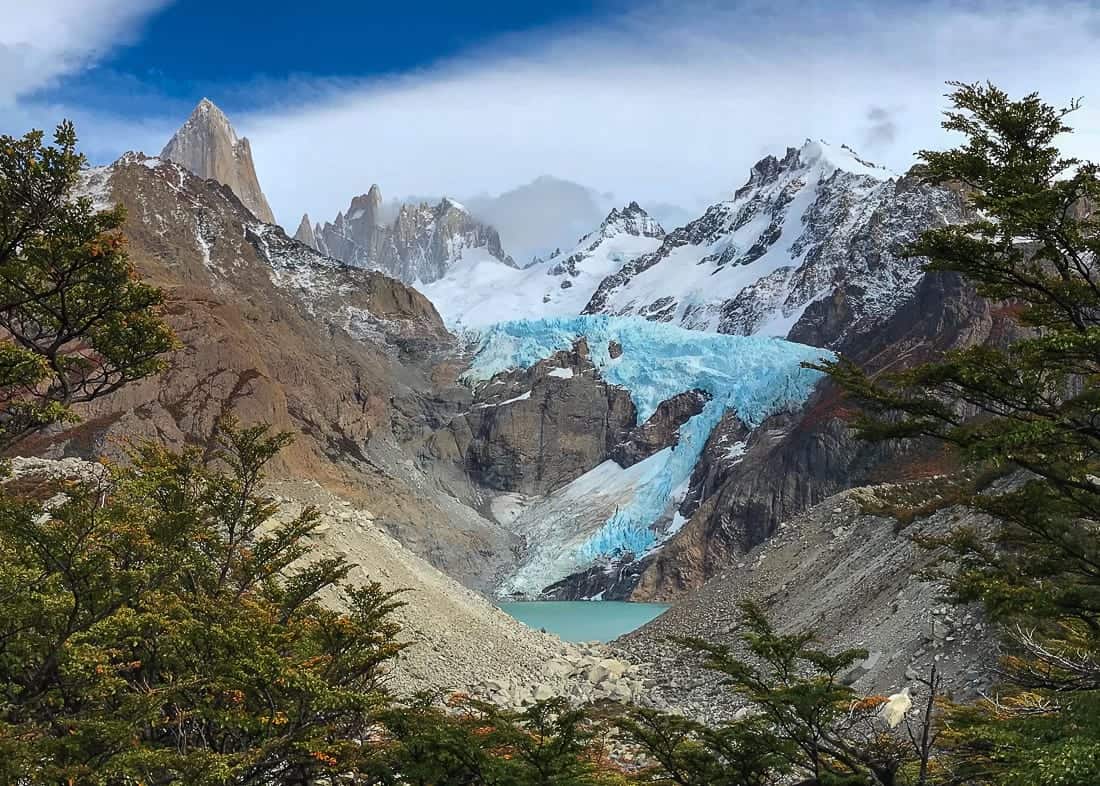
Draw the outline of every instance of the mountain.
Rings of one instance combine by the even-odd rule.
[[[230,190],[188,175],[172,163],[132,156],[89,178],[130,206],[132,244],[146,274],[187,298],[174,308],[191,353],[166,376],[88,414],[87,424],[54,441],[54,449],[92,455],[115,436],[160,434],[201,445],[226,402],[301,434],[300,455],[287,456],[286,472],[361,494],[400,542],[470,586],[529,596],[671,598],[695,588],[772,534],[782,520],[840,490],[878,479],[883,466],[899,473],[940,466],[915,449],[889,451],[857,443],[830,387],[800,376],[798,361],[821,356],[825,345],[855,358],[882,363],[882,347],[904,358],[920,357],[913,348],[995,339],[1000,329],[978,299],[943,277],[927,276],[901,254],[901,246],[926,228],[962,215],[959,194],[886,174],[847,151],[811,143],[757,163],[746,186],[690,224],[668,233],[636,202],[613,210],[571,249],[522,270],[493,254],[493,235],[455,201],[405,206],[386,224],[379,188],[357,197],[332,225],[300,224],[296,240],[252,217]],[[654,270],[671,293],[667,325],[652,312],[577,316],[598,298],[632,295]],[[682,317],[707,313],[706,297],[724,319],[755,318],[727,331],[759,334],[743,347]],[[781,332],[802,339],[802,347],[759,336],[789,300],[799,312]],[[784,266],[784,298],[757,300],[758,311],[737,310]],[[740,299],[717,282],[731,270],[753,284]],[[479,340],[471,348],[444,327],[477,327]],[[417,282],[421,292],[364,266],[386,266],[389,272]],[[698,295],[693,312],[680,307],[684,290]],[[222,376],[229,347],[233,374]],[[333,258],[350,251],[355,265]]]
[[[196,107],[189,118],[175,134],[161,152],[160,158],[177,163],[204,179],[213,179],[229,187],[252,213],[263,222],[274,225],[275,217],[259,184],[252,158],[251,148],[247,138],[238,138],[226,115],[209,99],[203,98]]]
[[[294,235],[294,239],[317,251],[318,243],[313,228],[310,222],[308,214],[304,214],[302,219]]]
[[[463,205],[449,198],[442,198],[435,206],[426,202],[401,205],[391,223],[384,222],[385,211],[380,188],[373,184],[368,193],[353,198],[347,211],[339,213],[333,221],[313,227],[313,247],[323,253],[353,266],[379,270],[410,284],[428,284],[442,278],[458,261],[489,260],[498,265],[515,267],[515,262],[504,252],[497,230],[473,218]],[[299,227],[299,239],[309,236]],[[308,226],[308,216],[303,216],[303,225]]]
[[[925,185],[913,177],[896,177],[858,157],[851,149],[808,140],[801,148],[789,148],[781,159],[769,155],[753,166],[749,179],[730,199],[709,207],[701,217],[668,234],[658,249],[629,261],[598,285],[583,312],[637,316],[696,329],[735,334],[788,336],[816,346],[833,346],[851,330],[866,330],[880,323],[912,296],[921,274],[921,261],[905,258],[902,248],[927,228],[960,219],[961,203],[950,191]],[[832,302],[833,315],[822,312],[821,302]]]
[[[81,190],[102,207],[121,202],[127,209],[126,234],[130,256],[142,277],[165,289],[165,316],[183,343],[167,371],[83,407],[81,424],[46,436],[27,449],[52,456],[121,456],[127,439],[151,439],[171,447],[208,447],[218,418],[232,412],[246,422],[264,421],[295,436],[295,442],[279,456],[272,469],[275,478],[313,482],[373,512],[377,521],[417,554],[469,586],[488,588],[517,546],[518,538],[449,491],[440,491],[430,468],[415,465],[420,443],[433,430],[470,406],[471,393],[455,382],[461,350],[428,300],[407,285],[377,272],[351,267],[322,255],[254,216],[229,189],[170,162],[130,153],[111,166],[87,172]]]
[[[657,249],[665,234],[663,228],[635,202],[623,208],[614,208],[603,220],[597,229],[583,236],[568,253],[558,252],[523,269],[502,266],[496,259],[470,255],[455,263],[442,278],[419,288],[435,304],[447,324],[454,328],[476,328],[507,320],[579,314],[597,285],[629,260]]]
[[[678,600],[715,581],[674,620],[680,633],[709,633],[714,620],[724,621],[730,593],[750,583],[787,614],[788,570],[807,578],[801,599],[834,585],[833,568],[867,591],[822,617],[832,626],[885,614],[902,583],[867,581],[829,556],[873,559],[877,543],[900,554],[907,544],[866,516],[845,536],[849,508],[827,501],[846,488],[952,471],[953,467],[924,444],[870,445],[854,438],[850,412],[834,387],[801,364],[836,351],[876,370],[903,368],[939,350],[1012,340],[1011,311],[981,299],[955,275],[922,273],[900,248],[925,228],[962,216],[961,195],[872,167],[848,152],[813,143],[761,161],[733,198],[669,234],[636,202],[611,211],[572,248],[523,269],[510,264],[494,234],[454,200],[401,206],[391,218],[376,187],[358,198],[329,226],[302,219],[294,238],[258,218],[232,190],[170,161],[130,153],[110,167],[88,171],[79,190],[101,205],[125,204],[130,253],[141,275],[166,290],[165,314],[183,343],[166,372],[81,408],[82,422],[46,434],[26,448],[49,456],[122,457],[124,440],[148,438],[171,447],[209,448],[216,421],[227,413],[293,433],[296,441],[274,463],[271,489],[283,503],[320,502],[324,511],[322,552],[351,555],[361,566],[356,581],[380,573],[388,587],[410,585],[421,593],[405,620],[442,629],[405,666],[430,687],[482,679],[481,665],[514,661],[524,681],[554,652],[541,636],[527,641],[483,603],[420,563],[421,559],[478,592],[578,599]],[[665,308],[580,315],[602,292],[608,304],[640,297],[656,273],[670,300]],[[914,656],[923,645],[883,622],[868,649]],[[821,504],[804,532],[781,527],[801,512]],[[905,659],[883,655],[891,679]],[[730,273],[750,282],[731,296]],[[454,335],[447,327],[477,327],[476,334]],[[354,264],[334,258],[340,241]],[[768,337],[782,331],[803,344]],[[720,321],[695,324],[688,314]],[[691,328],[723,327],[725,335]]]

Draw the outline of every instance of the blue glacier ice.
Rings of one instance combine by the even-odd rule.
[[[712,396],[701,413],[682,425],[678,444],[646,460],[656,464],[637,487],[630,503],[622,507],[564,561],[559,556],[554,558],[554,568],[538,578],[545,586],[603,557],[626,552],[641,556],[665,538],[656,523],[668,515],[670,502],[686,485],[711,432],[729,409],[752,428],[774,413],[800,407],[822,375],[817,371],[801,367],[803,362],[833,357],[830,351],[773,338],[733,336],[701,332],[637,318],[597,315],[503,322],[492,326],[478,334],[476,355],[465,377],[471,382],[485,381],[504,370],[528,367],[558,351],[568,349],[581,337],[587,338],[592,361],[606,381],[627,388],[638,411],[639,423],[649,418],[660,403],[681,392],[700,388]],[[610,342],[620,343],[622,356],[612,359],[609,350]]]

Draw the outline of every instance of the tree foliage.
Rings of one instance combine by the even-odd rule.
[[[42,131],[32,131],[20,139],[0,135],[0,449],[8,448],[31,432],[53,423],[74,419],[71,405],[95,399],[163,368],[163,354],[174,346],[174,336],[157,314],[164,297],[159,290],[137,280],[127,257],[121,229],[126,215],[121,207],[98,212],[89,197],[70,198],[86,159],[76,152],[76,136],[72,124],[64,121],[56,130],[53,145],[44,145]]]
[[[392,744],[386,748],[383,767],[389,778],[379,783],[424,786],[624,786],[629,781],[607,758],[602,738],[606,729],[592,719],[591,715],[559,698],[534,703],[523,711],[503,710],[491,704],[460,696],[445,711],[427,695],[416,706],[391,710],[384,719]]]
[[[921,153],[930,182],[962,184],[973,206],[971,221],[927,232],[910,252],[929,259],[928,269],[958,274],[1018,318],[1028,335],[1009,346],[982,345],[954,351],[933,362],[872,379],[847,360],[826,364],[825,369],[868,409],[860,425],[865,436],[877,439],[920,436],[946,442],[969,463],[1010,473],[1011,480],[970,495],[963,501],[998,522],[993,540],[966,528],[944,539],[959,561],[950,586],[959,600],[981,600],[990,614],[1005,625],[1010,649],[1003,697],[960,712],[952,739],[969,782],[1046,784],[1100,782],[1100,727],[1095,710],[1100,682],[1100,297],[1100,222],[1095,211],[1100,194],[1098,165],[1063,155],[1057,144],[1077,103],[1058,110],[1033,94],[1015,101],[993,85],[955,84],[944,128],[963,134],[964,142],[954,150]]]
[[[132,468],[104,472],[102,477],[66,483],[47,506],[5,495],[0,508],[0,781],[11,783],[305,783],[323,773],[360,770],[371,748],[361,744],[386,701],[380,685],[381,667],[401,649],[387,614],[395,608],[395,597],[374,585],[343,589],[348,613],[333,611],[317,602],[317,592],[340,585],[349,567],[339,559],[309,559],[305,538],[317,523],[312,509],[290,520],[273,519],[274,505],[257,491],[262,467],[286,440],[257,427],[243,429],[230,425],[223,432],[217,467],[201,462],[195,450],[176,455],[151,445],[136,451]],[[287,567],[304,558],[304,567],[288,572]]]
[[[813,633],[778,634],[758,605],[741,603],[744,655],[737,655],[733,648],[690,638],[681,643],[706,655],[706,666],[724,675],[731,690],[746,704],[743,718],[712,728],[686,718],[640,709],[623,720],[622,726],[654,760],[653,782],[683,786],[768,786],[792,782],[816,786],[894,786],[931,783],[926,774],[930,748],[927,735],[934,717],[930,702],[925,712],[916,712],[897,729],[891,729],[878,717],[886,697],[861,697],[842,678],[867,652],[856,648],[833,653],[816,647]],[[934,674],[928,685],[931,697],[939,689]]]

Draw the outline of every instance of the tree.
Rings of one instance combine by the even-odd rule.
[[[431,696],[423,696],[411,707],[396,707],[384,716],[385,727],[395,744],[388,748],[381,769],[392,779],[380,782],[421,786],[625,786],[627,780],[602,756],[601,727],[584,711],[559,698],[534,703],[523,711],[506,711],[488,703],[460,695],[450,702],[450,710],[443,710]]]
[[[0,449],[7,449],[32,432],[51,424],[74,419],[72,405],[107,395],[130,382],[151,375],[163,367],[162,355],[175,345],[172,333],[157,313],[164,295],[157,289],[137,280],[127,257],[121,229],[126,215],[121,207],[98,212],[89,197],[70,198],[86,159],[76,152],[76,136],[72,124],[64,121],[56,130],[52,147],[43,145],[43,132],[32,131],[20,139],[0,135]]]
[[[872,378],[844,359],[823,366],[868,412],[858,425],[868,438],[925,437],[951,445],[968,464],[1008,474],[1007,481],[969,494],[960,500],[997,522],[992,540],[973,529],[961,529],[940,541],[951,549],[959,567],[948,579],[956,599],[979,600],[1007,632],[1010,656],[1005,662],[1006,682],[999,697],[957,713],[946,740],[954,745],[960,770],[970,782],[1046,784],[1100,782],[1100,479],[1100,227],[1095,210],[1100,194],[1098,165],[1061,154],[1057,142],[1078,102],[1058,110],[1032,94],[1016,101],[992,85],[953,83],[952,104],[943,126],[964,136],[961,146],[944,152],[923,151],[924,176],[930,183],[962,183],[974,208],[971,221],[926,232],[910,253],[929,259],[928,270],[961,275],[983,296],[1003,303],[1029,333],[1007,347],[973,346],[915,368]]]
[[[201,463],[197,450],[175,455],[152,445],[136,450],[132,467],[61,485],[63,496],[46,505],[8,495],[0,498],[0,781],[7,783],[70,783],[307,784],[324,774],[364,772],[376,751],[369,743],[388,700],[380,684],[382,666],[400,651],[397,625],[388,618],[398,601],[375,584],[344,589],[346,614],[322,606],[315,597],[322,589],[340,586],[349,566],[340,559],[313,559],[304,540],[317,524],[311,509],[288,521],[273,518],[277,508],[259,492],[263,467],[287,440],[260,427],[225,425],[215,465]]]
[[[682,643],[706,655],[706,666],[726,676],[727,685],[746,703],[745,717],[712,729],[690,720],[639,709],[623,721],[622,726],[658,764],[653,782],[692,786],[768,786],[797,782],[806,786],[889,786],[926,783],[925,734],[931,722],[931,705],[911,724],[892,730],[877,717],[886,697],[861,697],[841,679],[854,663],[867,657],[866,651],[854,649],[831,653],[816,647],[813,633],[778,634],[759,607],[748,601],[742,604],[744,657],[737,656],[731,647],[686,638]]]
[[[714,728],[687,717],[665,713],[644,707],[635,709],[619,720],[619,725],[631,740],[654,762],[641,777],[643,782],[681,786],[773,786],[793,770],[790,760],[794,752],[793,743],[775,733],[766,720],[756,717],[744,718]]]

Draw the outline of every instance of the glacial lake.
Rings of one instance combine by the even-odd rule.
[[[503,602],[499,604],[501,609],[521,622],[534,629],[544,629],[569,642],[595,641],[609,641],[640,627],[664,612],[669,607],[663,604],[604,601],[530,601],[526,602]]]

